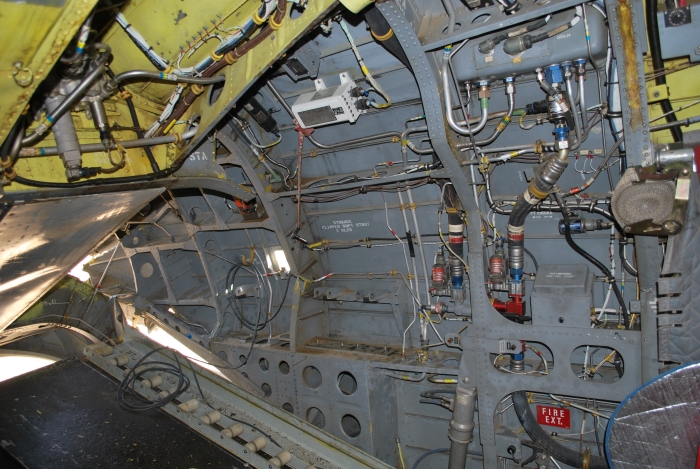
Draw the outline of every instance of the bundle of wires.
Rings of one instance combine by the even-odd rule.
[[[403,190],[407,187],[413,189],[432,182],[429,177],[403,182],[401,186],[397,183],[382,185],[370,186],[366,186],[329,193],[325,193],[316,195],[301,196],[301,201],[305,203],[314,203],[333,202],[341,200],[360,194],[371,192],[398,192]],[[349,180],[344,183],[354,182],[356,180]],[[357,181],[361,180],[359,177]]]
[[[127,410],[140,412],[159,408],[164,406],[171,402],[187,390],[190,384],[190,380],[184,373],[177,353],[172,350],[163,348],[159,348],[150,352],[140,359],[136,364],[126,375],[120,384],[117,393],[117,399],[120,406]],[[175,388],[168,396],[154,400],[147,399],[135,391],[135,387],[146,373],[158,373],[175,376],[177,380]],[[175,360],[175,364],[162,361],[146,361],[151,355],[162,350],[169,350]],[[127,395],[132,397],[127,399]],[[127,393],[130,389],[131,393]]]

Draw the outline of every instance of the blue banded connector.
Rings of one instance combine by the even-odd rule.
[[[566,140],[568,139],[569,129],[568,127],[556,127],[553,132],[554,135],[556,140],[561,141]]]
[[[520,353],[518,354],[513,354],[512,356],[514,360],[519,361],[524,359],[524,353]]]
[[[520,283],[522,279],[523,275],[523,269],[521,268],[511,268],[509,271],[512,281],[516,283]]]
[[[560,65],[551,65],[545,69],[545,74],[547,82],[551,84],[558,83],[562,83],[563,81],[562,69],[561,69]]]

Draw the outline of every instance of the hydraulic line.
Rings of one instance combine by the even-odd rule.
[[[611,273],[609,269],[599,261],[575,243],[571,236],[570,221],[568,210],[565,207],[562,197],[556,192],[554,196],[561,209],[565,225],[565,236],[567,243],[573,250],[590,262],[602,272],[607,278],[615,294],[620,306],[624,320],[625,327],[629,327],[630,325],[629,317],[626,305],[623,297],[616,283],[615,277]]]
[[[541,448],[548,454],[560,461],[570,466],[579,468],[584,467],[591,469],[608,469],[608,465],[605,458],[598,456],[590,455],[588,462],[584,462],[586,456],[582,453],[577,452],[562,445],[553,439],[538,423],[531,411],[525,391],[517,391],[512,394],[512,398],[513,406],[519,420],[523,427],[535,444]]]
[[[488,119],[488,97],[480,98],[481,116],[479,123],[474,127],[470,131],[459,126],[455,119],[452,111],[451,90],[449,79],[450,75],[448,72],[449,59],[451,52],[450,48],[446,47],[444,51],[442,63],[442,68],[441,72],[444,98],[445,102],[445,113],[449,125],[452,130],[461,135],[467,136],[476,134],[484,128]]]
[[[192,138],[198,132],[196,127],[185,132],[181,135],[172,135],[132,140],[120,141],[119,144],[122,148],[126,149],[146,147],[174,143]],[[20,152],[19,157],[29,157],[52,156],[58,155],[58,147],[33,147],[29,148],[23,148]],[[99,152],[105,150],[105,145],[101,144],[87,144],[79,146],[81,153]],[[110,143],[107,149],[112,150],[118,149],[116,143]]]
[[[649,50],[652,60],[652,64],[654,71],[664,70],[664,62],[662,58],[659,34],[658,15],[658,0],[645,0],[646,21],[649,43]],[[669,123],[677,122],[677,118],[669,99],[665,97],[660,103],[663,113],[666,114],[666,121]],[[683,142],[683,137],[682,131],[676,126],[670,128],[674,142]],[[657,86],[666,86],[666,78],[664,74],[660,74],[655,77],[655,82]]]
[[[144,138],[144,134],[141,128],[131,94],[125,89],[123,85],[119,85],[118,88],[127,105],[131,118],[134,130],[139,140]],[[144,146],[143,149],[154,172],[161,171],[149,146]],[[114,78],[114,74],[110,68],[106,66],[106,71],[109,77],[113,79]]]
[[[29,179],[16,175],[10,180],[25,185],[34,187],[66,189],[107,185],[117,185],[151,181],[165,178],[171,175],[180,169],[186,160],[186,158],[182,158],[167,169],[143,175],[125,177],[97,179],[73,183],[57,183],[45,181],[38,181]],[[191,138],[196,132],[196,128],[183,133],[183,136],[167,136],[173,139],[182,139]],[[162,142],[166,144],[171,142]]]
[[[581,117],[577,111],[576,108],[573,91],[575,81],[572,74],[566,78],[566,93],[570,108],[574,118],[576,139],[569,151],[574,151],[578,149],[582,142],[583,135]],[[568,67],[570,74],[570,64]],[[563,69],[567,70],[566,65]]]
[[[163,72],[153,72],[142,70],[133,70],[120,73],[110,80],[109,85],[112,89],[116,89],[121,82],[133,80],[157,80],[170,81],[178,83],[182,83],[204,85],[210,85],[226,81],[225,80],[225,76],[207,77],[190,77],[173,74],[167,74]]]
[[[562,148],[556,156],[549,159],[537,173],[522,196],[517,201],[509,215],[508,228],[508,244],[510,273],[513,283],[518,283],[522,280],[524,258],[523,257],[524,237],[524,224],[528,213],[539,203],[547,197],[568,164],[568,148]]]
[[[485,139],[474,141],[476,147],[483,147],[489,145],[495,141],[502,132],[503,132],[510,121],[514,111],[514,98],[515,90],[512,81],[508,81],[506,84],[506,91],[508,99],[508,110],[502,120],[494,129],[491,135]],[[459,147],[462,148],[472,148],[471,142]]]
[[[409,208],[412,215],[416,238],[420,254],[425,284],[427,305],[431,306],[430,285],[430,277],[428,276],[427,263],[420,232],[418,221],[416,214],[416,205],[413,199],[410,187],[406,187],[409,203]]]

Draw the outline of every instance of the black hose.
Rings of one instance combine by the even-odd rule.
[[[638,275],[638,271],[628,262],[626,255],[625,248],[628,243],[628,239],[621,236],[618,248],[620,259],[624,269],[631,275],[635,277],[639,276]]]
[[[365,20],[369,26],[374,38],[393,55],[409,70],[411,70],[410,63],[403,49],[387,21],[378,9],[373,5],[365,11]]]
[[[565,237],[568,245],[576,252],[590,262],[596,267],[605,275],[613,290],[621,308],[625,326],[629,327],[630,323],[628,313],[624,299],[617,285],[614,277],[608,269],[599,261],[575,243],[571,236],[570,221],[568,210],[565,209],[564,202],[559,194],[554,194],[556,200],[560,207],[564,219],[565,227]]]
[[[24,185],[34,187],[66,189],[99,186],[145,182],[166,178],[180,169],[186,159],[184,159],[176,165],[167,169],[145,175],[113,178],[96,179],[73,183],[57,183],[27,179],[17,175],[11,180]]]
[[[525,391],[517,391],[512,394],[512,398],[513,406],[519,420],[523,427],[535,444],[555,459],[573,467],[579,468],[584,467],[584,454],[568,448],[557,442],[538,424],[536,419],[530,409]],[[606,459],[602,457],[591,455],[588,465],[588,469],[609,469]]]
[[[646,20],[649,41],[649,49],[652,60],[654,72],[664,71],[664,62],[661,55],[661,48],[659,36],[659,29],[657,13],[658,13],[658,0],[645,0]],[[666,114],[666,121],[669,123],[678,121],[669,99],[665,98],[659,102],[664,114]],[[675,142],[683,142],[683,134],[679,127],[672,127],[669,129]],[[655,79],[656,86],[666,85],[666,78],[664,74],[659,74]]]

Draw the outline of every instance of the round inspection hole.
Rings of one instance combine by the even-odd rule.
[[[152,264],[148,262],[146,262],[141,266],[140,273],[143,278],[149,278],[153,275],[154,271],[154,268]]]
[[[175,329],[179,334],[181,331],[180,327],[176,325],[175,328]]]
[[[347,414],[341,418],[341,427],[343,431],[348,437],[353,438],[357,438],[361,433],[361,427],[359,422],[355,416]]]
[[[459,360],[451,358],[443,361],[443,366],[450,367],[458,367],[459,365]]]
[[[461,23],[457,22],[456,24],[455,22],[455,27],[454,31],[456,32],[457,31],[461,28]],[[448,30],[448,26],[447,26],[443,29],[442,33],[444,34],[447,34]]]
[[[228,357],[225,351],[220,351],[219,353],[219,357],[223,360],[227,362],[228,362]]]
[[[240,365],[245,365],[247,363],[247,359],[245,355],[240,355],[239,357],[239,361]]]
[[[281,361],[279,364],[279,369],[281,373],[285,375],[289,374],[290,370],[290,368],[289,364],[285,361]]]
[[[624,374],[624,360],[621,354],[613,348],[591,345],[577,347],[572,353],[570,360],[571,368],[578,378],[589,381],[594,381],[598,384],[611,384],[621,379]]]
[[[272,393],[272,389],[270,385],[266,383],[263,383],[261,387],[261,388],[264,393],[265,397],[270,397]]]
[[[325,417],[321,410],[315,407],[310,407],[306,413],[306,418],[308,422],[315,426],[319,428],[325,428]]]
[[[267,372],[269,369],[269,363],[267,359],[266,358],[262,358],[259,360],[259,364],[260,368],[263,372]]]
[[[472,20],[472,24],[481,24],[485,23],[491,19],[491,15],[489,13],[486,13],[479,15],[475,18]]]
[[[351,373],[347,372],[341,372],[338,376],[337,383],[338,387],[343,394],[348,396],[354,394],[357,389],[357,382],[355,378]]]
[[[315,389],[319,388],[322,383],[322,376],[320,372],[316,367],[312,366],[308,366],[303,370],[302,377],[303,381],[306,386],[311,389]]]
[[[288,412],[293,414],[294,412],[293,406],[289,403],[284,403],[282,407],[283,409],[284,410]]]

